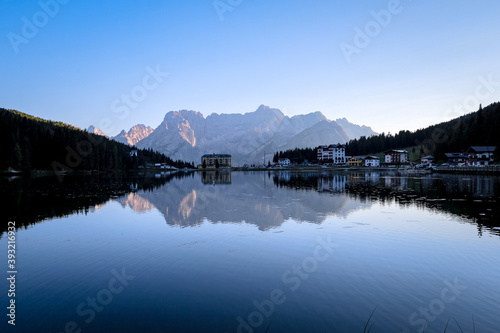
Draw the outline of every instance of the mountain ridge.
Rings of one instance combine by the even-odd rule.
[[[176,159],[192,161],[199,163],[201,156],[208,153],[228,153],[232,155],[233,165],[254,164],[260,162],[265,154],[290,148],[303,148],[335,143],[346,143],[350,140],[362,136],[369,136],[377,134],[368,126],[352,124],[345,118],[340,119],[340,124],[334,120],[330,120],[320,111],[291,116],[284,115],[281,110],[264,105],[260,105],[255,111],[243,113],[223,114],[213,113],[205,117],[199,111],[187,110],[170,111],[166,113],[162,121],[153,131],[143,132],[135,136],[136,140],[128,140],[125,130],[113,138],[122,142],[142,148],[150,148],[169,155]]]
[[[145,126],[144,124],[139,124],[134,126],[127,132],[123,130],[116,136],[112,138],[117,141],[123,143],[133,146],[143,139],[150,135],[154,130],[154,129],[149,126]]]

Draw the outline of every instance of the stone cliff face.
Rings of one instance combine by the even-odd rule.
[[[262,105],[256,111],[243,114],[212,114],[205,118],[198,112],[185,110],[167,113],[162,123],[146,138],[140,141],[137,146],[141,148],[151,148],[164,153],[174,159],[180,159],[200,163],[201,155],[209,153],[227,153],[232,155],[233,165],[239,165],[255,163],[262,163],[264,154],[287,149],[312,147],[334,143],[345,143],[351,138],[337,122],[328,120],[321,112],[317,112],[290,117],[286,116],[279,110]],[[351,129],[350,125],[357,126],[345,120],[344,126],[349,127],[349,132],[368,136],[374,133],[370,128],[358,126],[356,133]]]
[[[88,127],[87,131],[94,134],[104,136],[106,137],[105,133],[99,129],[92,125]]]
[[[299,148],[315,147],[321,145],[345,143],[351,139],[377,134],[368,127],[356,125],[349,122],[344,118],[333,121],[327,119],[321,112],[317,112],[289,117],[284,115],[280,110],[261,105],[256,111],[243,114],[211,114],[205,118],[200,112],[185,110],[168,112],[159,126],[154,130],[141,124],[133,127],[127,132],[123,131],[113,138],[117,141],[143,148],[150,148],[165,154],[175,160],[183,160],[199,164],[202,154],[221,153],[232,154],[232,165],[255,164],[263,163],[264,153],[272,154],[280,150]]]
[[[154,130],[153,128],[146,126],[142,124],[138,124],[130,129],[127,133],[123,130],[116,136],[112,138],[115,140],[127,144],[132,145],[136,145],[140,141],[144,139],[150,135]]]
[[[335,122],[341,126],[349,137],[351,139],[360,138],[358,137],[364,136],[368,137],[373,135],[377,135],[377,133],[373,131],[370,127],[362,125],[358,125],[350,123],[346,118],[340,118],[335,120]]]

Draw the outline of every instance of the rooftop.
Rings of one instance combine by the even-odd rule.
[[[217,154],[213,153],[215,154],[206,154],[201,157],[231,157],[231,155],[229,154]]]
[[[385,152],[385,154],[392,153],[409,153],[405,150],[400,150],[392,149],[394,150],[389,150]]]
[[[476,152],[489,152],[494,153],[496,149],[496,146],[472,146],[468,149],[470,150],[474,150]]]
[[[345,148],[345,145],[343,144],[337,143],[339,144],[336,144],[324,145],[318,147],[324,149],[333,148]]]
[[[468,156],[464,153],[445,153],[445,156],[449,158],[452,157],[466,157]]]

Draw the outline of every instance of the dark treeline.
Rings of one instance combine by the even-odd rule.
[[[353,139],[346,144],[346,155],[353,156],[373,154],[382,152],[392,149],[401,149],[420,145],[420,155],[433,155],[438,159],[445,159],[444,154],[448,152],[464,152],[471,146],[495,146],[500,147],[500,103],[496,102],[477,111],[449,121],[414,131],[403,130],[396,134],[387,134],[383,133],[375,136],[367,137],[363,136],[358,139]],[[316,148],[297,149],[297,148],[293,150],[281,151],[274,155],[273,161],[277,162],[279,158],[295,159],[299,164],[305,160],[316,161]],[[496,159],[498,160],[500,154],[496,154]]]
[[[484,146],[488,145],[500,147],[500,103],[494,103],[484,108],[480,107],[478,111],[460,117],[455,119],[412,132],[410,131],[401,131],[395,135],[383,133],[379,135],[351,140],[346,147],[346,151],[348,155],[363,155],[376,153],[391,149],[398,149],[414,146],[422,146],[422,154],[431,154],[440,159],[444,159],[444,153],[451,152],[464,152],[471,146]]]
[[[101,171],[134,169],[147,163],[166,163],[178,168],[193,167],[193,165],[182,161],[174,161],[165,155],[149,149],[138,149],[77,128],[61,122],[55,122],[39,118],[14,110],[0,108],[0,139],[6,149],[2,152],[0,160],[0,170],[5,170],[9,168],[26,171],[33,170],[94,170]],[[137,156],[130,157],[130,152],[136,149]]]
[[[277,163],[279,158],[287,158],[299,164],[305,162],[306,160],[310,162],[317,160],[317,148],[296,148],[292,150],[281,151],[274,154],[273,159],[273,163]]]

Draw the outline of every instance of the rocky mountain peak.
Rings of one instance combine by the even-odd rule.
[[[120,142],[131,145],[136,145],[140,141],[144,139],[153,133],[154,129],[150,127],[147,127],[143,124],[139,124],[134,126],[127,132],[123,129],[117,136],[113,137],[114,140]]]
[[[105,136],[106,138],[106,134],[98,128],[93,125],[92,125],[88,127],[87,132],[92,133],[98,135]]]
[[[319,145],[335,143],[346,143],[352,137],[344,130],[344,126],[328,119],[319,111],[303,115],[298,115],[291,117],[285,116],[280,110],[261,104],[255,111],[242,114],[220,114],[214,113],[205,118],[200,112],[189,110],[170,111],[166,114],[163,122],[151,135],[138,142],[137,146],[141,148],[151,148],[166,154],[174,159],[180,159],[200,163],[201,155],[214,152],[232,154],[233,165],[251,164],[261,162],[264,152],[268,153],[291,148],[298,148],[315,147]],[[352,124],[346,121],[345,124],[351,133],[365,135],[373,132],[367,128]]]

